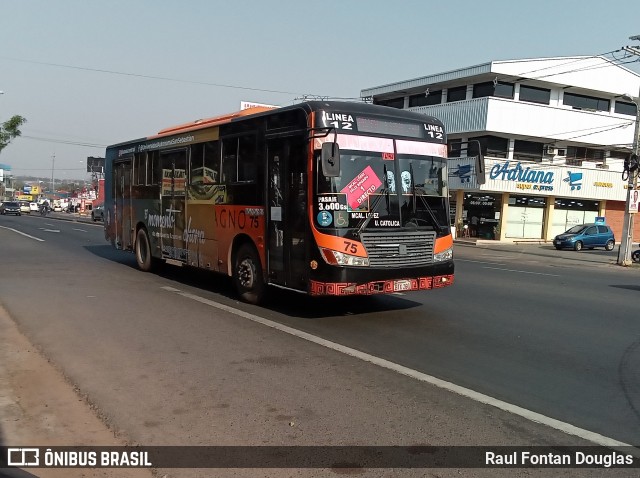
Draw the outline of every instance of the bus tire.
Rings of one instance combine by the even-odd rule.
[[[138,266],[142,271],[147,272],[153,271],[154,262],[151,252],[151,248],[148,234],[145,228],[139,228],[136,238],[135,253],[136,259]]]
[[[259,304],[264,298],[266,288],[263,278],[263,273],[259,257],[255,248],[247,243],[243,243],[240,247],[235,257],[233,272],[233,282],[238,294],[243,301],[252,304]]]

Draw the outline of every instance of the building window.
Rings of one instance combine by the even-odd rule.
[[[478,154],[477,145],[473,140],[479,141],[482,150],[482,154],[486,156],[498,157],[503,158],[507,158],[508,152],[508,139],[489,135],[484,136],[469,138],[469,156],[474,156]]]
[[[500,82],[495,83],[491,81],[489,82],[479,83],[473,85],[473,98],[476,98],[490,96],[514,99],[514,84],[510,83]]]
[[[609,157],[613,159],[619,159],[624,160],[629,158],[629,154],[628,152],[616,151],[610,151],[609,153]]]
[[[467,87],[462,85],[461,87],[449,88],[447,92],[447,102],[461,101],[466,99],[466,95]]]
[[[442,101],[442,92],[440,89],[439,91],[429,92],[417,95],[413,95],[409,97],[409,107],[413,107],[426,106],[440,104]]]
[[[574,94],[565,92],[563,102],[564,105],[572,106],[575,109],[583,109],[600,111],[604,111],[608,112],[610,108],[610,101],[606,99]]]
[[[513,158],[518,160],[541,161],[543,156],[544,143],[540,143],[536,142],[520,140],[515,140],[514,145],[514,149]]]
[[[599,210],[599,202],[590,200],[569,198],[556,198],[554,208],[557,209],[567,210],[571,209],[584,210]]]
[[[403,109],[404,107],[404,97],[398,97],[400,98],[386,99],[381,100],[377,99],[374,99],[374,104],[391,107],[399,109]]]
[[[459,139],[452,139],[454,140],[450,140],[447,142],[448,150],[448,157],[451,158],[457,158],[461,157],[461,153],[462,141]]]
[[[550,103],[550,90],[548,89],[538,88],[525,85],[521,85],[519,97],[520,101],[533,102],[533,103],[548,104]]]
[[[595,149],[582,147],[567,146],[567,154],[566,156],[567,160],[578,160],[599,161],[603,161],[605,156],[604,155],[604,150]]]
[[[637,113],[636,106],[634,103],[630,103],[618,101],[616,101],[614,108],[615,113],[627,115],[635,117]]]
[[[508,204],[511,206],[527,207],[538,208],[545,208],[546,204],[546,198],[542,197],[530,196],[510,195]]]

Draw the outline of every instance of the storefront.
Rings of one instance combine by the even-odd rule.
[[[495,239],[498,233],[497,228],[499,224],[501,209],[501,195],[489,193],[465,193],[463,197],[463,203],[462,224],[468,226],[469,236],[486,239]]]
[[[556,198],[551,221],[551,227],[550,236],[553,237],[561,233],[578,224],[591,223],[595,222],[596,217],[600,216],[600,201],[563,198]]]
[[[530,196],[509,195],[508,202],[508,212],[505,223],[504,237],[508,239],[517,239],[542,238],[544,229],[546,202],[546,198],[542,197]]]
[[[545,163],[489,158],[485,159],[486,181],[479,185],[475,173],[475,162],[473,158],[451,158],[449,162],[450,171],[449,184],[455,209],[455,222],[458,234],[481,239],[507,240],[532,239],[549,240],[576,224],[594,222],[597,217],[604,217],[620,238],[620,231],[616,231],[626,199],[626,184],[620,172]]]

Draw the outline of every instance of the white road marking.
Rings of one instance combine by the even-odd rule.
[[[501,265],[507,265],[503,263],[490,262],[484,261],[471,260],[465,259],[455,259],[455,262],[466,262],[482,264]]]
[[[8,227],[4,226],[0,226],[0,228],[6,229],[14,232],[29,238],[32,239],[42,242],[46,241],[45,240],[22,232],[18,230]]]
[[[554,274],[535,272],[530,271],[516,270],[503,268],[487,267],[482,267],[486,269],[499,270],[510,272],[514,272],[527,274],[540,275],[558,277],[560,277],[560,275]]]
[[[58,233],[61,231],[59,230],[50,229],[40,228],[40,229],[44,232],[49,232]]]
[[[170,287],[160,287],[165,290],[236,315],[288,334],[381,367],[446,390],[478,402],[494,407],[521,417],[533,422],[542,424],[560,431],[566,434],[575,436],[598,445],[620,450],[624,453],[640,457],[640,451],[630,451],[631,445],[541,414],[509,403],[475,391],[389,361],[293,328],[205,298]]]
[[[83,232],[87,232],[87,231],[83,229],[73,228],[72,229],[72,230],[77,231]]]

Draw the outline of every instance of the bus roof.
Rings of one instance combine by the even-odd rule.
[[[209,118],[200,119],[162,129],[155,135],[111,145],[110,148],[149,140],[226,124],[242,120],[250,116],[260,116],[300,109],[308,113],[321,110],[330,110],[346,112],[355,114],[385,116],[442,125],[442,122],[435,117],[419,113],[386,106],[376,105],[362,102],[332,101],[309,101],[279,108],[271,108],[258,106],[235,112]]]
[[[229,122],[235,119],[260,113],[273,110],[275,108],[263,107],[252,107],[236,112],[204,119],[200,119],[190,122],[166,128],[159,131],[157,135],[148,138],[151,139],[162,136],[179,133],[186,132],[197,129],[224,124]]]

